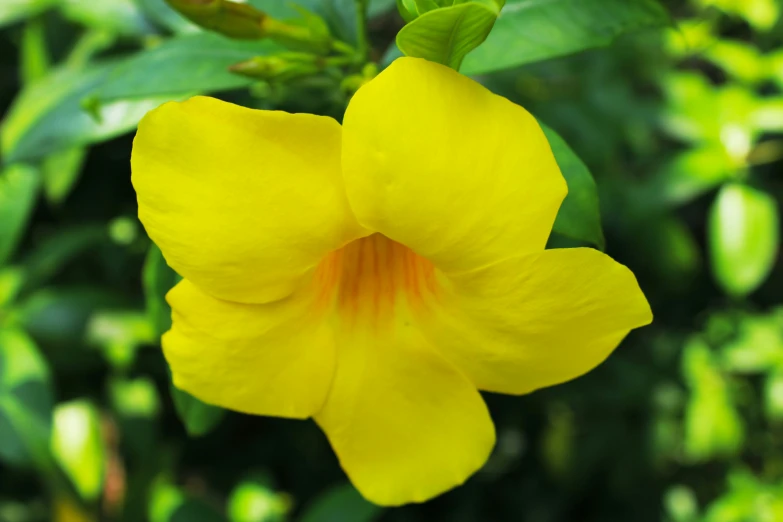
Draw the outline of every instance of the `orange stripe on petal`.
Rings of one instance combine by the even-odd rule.
[[[431,262],[415,253],[410,249],[379,234],[374,234],[354,241],[326,256],[318,266],[315,279],[322,306],[333,304],[339,316],[349,324],[366,323],[377,326],[392,320],[399,306],[404,305],[414,306],[420,304],[426,296],[435,292],[435,269]]]

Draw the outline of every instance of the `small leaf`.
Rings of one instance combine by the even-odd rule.
[[[118,100],[130,100],[168,95],[178,96],[182,93],[205,93],[233,89],[250,85],[253,80],[229,72],[229,66],[257,56],[269,55],[282,49],[270,41],[254,42],[235,41],[219,35],[204,32],[178,36],[168,40],[156,47],[140,52],[117,66],[93,92],[102,103]]]
[[[485,42],[466,58],[462,72],[469,75],[486,73],[577,52],[586,49],[610,44],[621,34],[647,27],[659,27],[669,23],[669,16],[657,0],[508,0],[498,18],[494,28]]]
[[[51,154],[45,158],[41,165],[44,193],[49,203],[60,204],[67,197],[80,175],[88,152],[85,148],[76,147]]]
[[[744,425],[733,403],[727,383],[717,367],[709,347],[700,339],[694,338],[686,344],[682,360],[685,379],[691,389],[691,394],[685,412],[685,430],[684,449],[687,457],[696,463],[718,456],[730,456],[735,454],[741,449],[744,438]]]
[[[55,459],[71,481],[83,499],[90,501],[96,500],[102,491],[105,467],[105,450],[102,438],[100,413],[94,405],[84,399],[58,404],[55,410],[51,444],[51,450]]]
[[[777,205],[774,199],[767,194],[746,186],[737,184],[730,184],[723,187],[713,205],[709,215],[709,243],[714,274],[718,282],[729,294],[743,296],[755,290],[767,277],[772,269],[777,255],[779,240],[779,217]]]
[[[171,310],[164,297],[180,278],[166,263],[161,251],[155,244],[151,242],[143,269],[142,277],[148,318],[153,326],[156,337],[159,337],[171,327]]]
[[[22,165],[13,165],[0,172],[0,225],[0,266],[9,260],[23,234],[37,198],[39,183],[39,176],[37,171],[30,167]]]
[[[724,147],[714,144],[711,144],[689,149],[681,153],[663,165],[662,169],[653,178],[655,189],[664,202],[677,205],[685,203],[729,180],[738,167],[727,153]]]
[[[600,249],[604,249],[604,238],[601,223],[597,190],[593,178],[588,169],[581,160],[558,134],[548,126],[542,125],[543,130],[551,147],[557,162],[568,186],[568,193],[559,210],[554,226],[553,231],[571,238],[591,243]]]
[[[175,408],[180,419],[183,423],[189,435],[193,437],[199,437],[205,435],[214,429],[220,423],[226,411],[221,408],[207,404],[186,392],[177,388],[172,384],[170,389]]]
[[[0,459],[12,464],[45,466],[48,460],[48,443],[51,429],[52,393],[49,368],[33,341],[22,330],[8,329],[0,329],[0,442]]]
[[[335,487],[319,496],[305,511],[300,522],[371,522],[378,519],[383,511],[380,507],[365,500],[350,483]]]
[[[264,485],[254,481],[246,481],[239,484],[232,492],[228,502],[227,511],[231,522],[283,522],[290,508],[290,500],[285,496],[276,494],[273,490]]]
[[[404,55],[423,58],[446,65],[458,71],[465,56],[483,42],[492,28],[498,14],[497,6],[491,2],[468,2],[432,10],[423,14],[402,28],[396,38],[397,45]]]

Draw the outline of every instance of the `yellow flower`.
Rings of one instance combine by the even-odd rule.
[[[138,195],[140,219],[172,267],[185,278],[167,295],[173,310],[173,328],[163,336],[163,347],[177,386],[210,403],[251,414],[314,419],[326,434],[348,476],[366,498],[384,506],[424,501],[460,484],[484,464],[495,442],[494,426],[478,390],[519,395],[581,376],[604,360],[631,329],[651,322],[651,311],[631,271],[599,252],[588,248],[544,250],[555,216],[567,189],[541,128],[527,111],[452,70],[420,59],[401,58],[355,94],[340,125],[329,117],[254,110],[203,97],[166,105],[148,114],[140,124],[132,155],[133,183]]]

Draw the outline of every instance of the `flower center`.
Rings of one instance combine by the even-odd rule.
[[[424,297],[436,291],[435,269],[432,263],[403,245],[377,233],[354,241],[326,256],[319,265],[316,274],[316,280],[323,302],[333,303],[342,317],[352,320],[359,318],[368,319],[376,324],[382,319],[392,319],[402,305],[416,306],[421,303]]]

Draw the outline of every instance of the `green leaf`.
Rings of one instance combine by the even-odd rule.
[[[186,392],[177,388],[172,383],[171,388],[171,393],[175,408],[189,435],[193,437],[199,437],[205,435],[214,429],[220,423],[226,411],[221,408],[207,404]]]
[[[22,263],[25,274],[25,288],[33,288],[40,285],[53,276],[76,257],[99,244],[108,237],[107,231],[103,226],[93,225],[82,225],[78,226],[60,228],[55,234],[45,238],[24,258]]]
[[[401,29],[396,38],[397,46],[405,55],[422,58],[449,66],[457,71],[466,55],[482,43],[490,32],[498,15],[497,6],[492,2],[467,2],[452,6],[431,10],[416,18]]]
[[[30,335],[41,342],[53,346],[83,346],[87,327],[92,316],[97,310],[120,307],[123,303],[121,297],[104,289],[87,287],[68,287],[66,288],[47,288],[35,291],[20,302],[16,314],[20,323]]]
[[[51,443],[51,451],[56,461],[71,481],[83,499],[94,502],[100,495],[103,488],[106,453],[101,434],[101,420],[99,410],[87,400],[77,400],[57,405],[55,409]]]
[[[87,149],[76,147],[51,154],[45,158],[41,166],[44,194],[49,202],[56,205],[62,203],[78,180],[87,155]]]
[[[104,355],[114,368],[121,370],[128,370],[134,362],[138,348],[144,345],[154,344],[156,337],[153,326],[145,313],[133,311],[111,312],[102,311],[93,315],[89,320],[86,333],[89,342],[102,348]]]
[[[37,198],[39,182],[38,173],[35,169],[22,165],[13,165],[0,172],[0,266],[9,260],[23,234]]]
[[[701,339],[693,338],[686,344],[682,360],[685,379],[692,391],[685,412],[685,427],[684,449],[687,457],[696,462],[704,461],[716,456],[728,456],[736,454],[741,448],[744,438],[744,427],[732,400],[728,386],[716,363],[708,346]]]
[[[380,507],[365,500],[351,484],[346,484],[336,487],[319,496],[305,511],[300,522],[371,522],[379,518],[382,511]]]
[[[140,377],[135,379],[115,378],[110,381],[109,391],[113,407],[122,417],[137,418],[153,418],[159,415],[161,408],[160,398],[154,382],[148,377]]]
[[[228,67],[256,56],[270,54],[280,50],[280,46],[268,41],[257,42],[237,41],[212,33],[205,32],[177,36],[157,46],[139,53],[115,68],[94,92],[100,101],[131,100],[168,95],[178,96],[184,93],[212,92],[243,87],[253,83],[251,79],[229,72]]]
[[[143,269],[142,277],[148,318],[154,329],[156,337],[159,337],[171,327],[171,309],[164,297],[180,278],[166,263],[161,251],[155,244],[151,242]]]
[[[198,32],[200,29],[178,13],[173,9],[163,0],[135,0],[140,10],[151,20],[155,23],[176,33]]]
[[[44,21],[40,18],[36,18],[28,21],[25,25],[23,33],[20,53],[21,63],[21,74],[24,86],[30,84],[45,76],[50,68],[50,58],[46,43],[46,38]]]
[[[231,522],[283,522],[290,507],[290,502],[285,496],[279,495],[265,485],[254,481],[244,481],[233,490],[228,501],[227,511]]]
[[[727,153],[724,147],[713,143],[688,149],[664,164],[660,171],[653,177],[654,191],[658,193],[664,202],[677,205],[685,203],[729,180],[739,167]]]
[[[0,329],[0,442],[0,459],[15,465],[45,464],[47,460],[53,400],[48,366],[32,340],[22,330],[8,329]]]
[[[55,152],[81,145],[85,145],[110,139],[133,129],[144,114],[172,97],[145,98],[134,101],[123,101],[97,106],[89,97],[118,66],[118,62],[110,62],[91,66],[85,69],[62,67],[54,70],[44,78],[23,90],[13,103],[0,128],[0,146],[7,162],[41,158]]]
[[[737,184],[729,184],[722,188],[709,214],[709,244],[712,260],[712,270],[719,284],[730,294],[737,296],[743,296],[755,290],[768,276],[776,259],[779,241],[779,215],[776,201],[767,194],[746,186]]]
[[[209,506],[197,499],[190,498],[179,488],[164,481],[160,480],[153,486],[148,507],[148,519],[152,522],[223,522],[225,519],[217,513]]]
[[[767,376],[764,387],[765,413],[770,421],[783,421],[783,364],[776,371],[770,372]]]
[[[153,32],[153,28],[146,19],[139,8],[133,0],[105,0],[95,1],[73,0],[59,0],[61,11],[65,18],[80,24],[108,31],[125,36],[138,36]]]
[[[508,0],[498,18],[494,28],[485,42],[466,58],[462,70],[463,74],[480,74],[530,63],[610,44],[620,35],[643,28],[663,26],[669,23],[669,16],[656,0]]]
[[[59,0],[2,0],[0,3],[0,27],[10,24],[15,22],[38,14],[52,6]]]
[[[598,196],[594,180],[588,169],[581,160],[558,134],[548,126],[542,125],[543,130],[551,147],[557,162],[568,186],[568,193],[559,210],[554,226],[553,231],[568,237],[593,244],[603,250],[605,243],[601,223]]]

